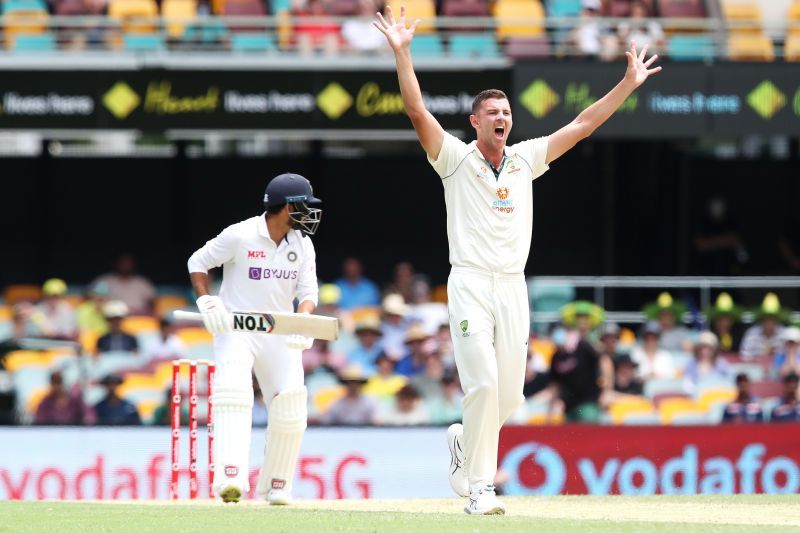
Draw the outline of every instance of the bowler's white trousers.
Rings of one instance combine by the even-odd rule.
[[[527,290],[524,274],[503,274],[463,267],[453,267],[448,280],[448,308],[456,363],[465,396],[463,402],[463,442],[466,459],[466,471],[471,488],[493,483],[497,468],[499,430],[507,419],[524,400],[523,391],[526,365],[530,318]]]

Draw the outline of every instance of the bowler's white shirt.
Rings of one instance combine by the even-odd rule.
[[[479,151],[474,141],[468,145],[445,131],[441,150],[436,160],[427,158],[441,178],[444,185],[450,258],[451,266],[476,268],[486,271],[509,274],[523,273],[531,244],[532,226],[532,181],[549,169],[546,160],[548,137],[543,137],[525,141],[506,147],[504,159],[498,177],[494,175],[490,164]]]
[[[314,247],[310,239],[297,230],[290,230],[286,237],[278,245],[270,238],[264,214],[229,226],[192,255],[188,262],[189,272],[207,273],[210,268],[223,266],[223,278],[219,295],[229,311],[273,311],[292,312],[295,297],[300,302],[307,300],[317,303],[318,295]]]

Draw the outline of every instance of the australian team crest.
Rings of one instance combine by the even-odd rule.
[[[470,334],[468,330],[469,328],[468,320],[462,320],[459,325],[461,330],[462,330],[462,337],[468,337]]]

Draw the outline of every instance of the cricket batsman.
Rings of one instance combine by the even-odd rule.
[[[214,491],[224,502],[236,502],[250,490],[248,479],[252,408],[254,399],[251,375],[255,371],[269,413],[264,460],[256,490],[257,496],[276,506],[290,503],[292,481],[307,420],[307,397],[300,351],[310,348],[313,338],[297,335],[284,336],[234,331],[231,311],[272,311],[293,312],[295,298],[299,303],[297,313],[312,313],[317,305],[318,293],[314,247],[309,236],[316,232],[321,217],[320,200],[314,196],[310,182],[300,175],[287,173],[274,177],[267,185],[264,197],[265,213],[229,226],[189,257],[188,267],[205,327],[213,334],[216,369],[213,398],[215,422]],[[223,278],[219,296],[209,294],[208,269],[223,266]]]
[[[505,146],[513,124],[509,100],[502,91],[491,89],[480,92],[474,99],[469,119],[478,139],[468,145],[445,131],[424,105],[422,94],[413,67],[409,47],[420,19],[407,26],[404,6],[397,21],[388,6],[385,17],[378,13],[374,24],[385,36],[394,53],[399,84],[406,111],[433,168],[441,178],[444,189],[451,269],[448,284],[450,326],[458,371],[465,395],[463,402],[463,425],[455,424],[448,429],[448,442],[451,453],[450,484],[458,495],[467,497],[466,514],[505,514],[505,507],[495,494],[493,482],[497,468],[499,428],[522,402],[529,326],[529,308],[524,271],[531,243],[532,223],[532,181],[548,170],[549,165],[604,123],[634,90],[662,67],[650,68],[658,56],[646,58],[647,46],[639,53],[634,42],[626,53],[628,66],[623,79],[606,95],[579,114],[575,120],[551,135]]]

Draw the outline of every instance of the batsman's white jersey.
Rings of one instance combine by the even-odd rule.
[[[300,351],[287,347],[284,336],[242,332],[228,332],[214,337],[214,353],[217,369],[214,386],[215,430],[215,493],[229,484],[236,485],[246,493],[249,489],[248,464],[253,395],[251,372],[256,374],[270,416],[265,461],[273,471],[262,469],[259,486],[289,490],[306,421],[306,392]],[[278,245],[270,238],[264,214],[230,226],[194,253],[188,261],[189,272],[207,273],[210,268],[223,266],[223,278],[219,296],[229,311],[274,311],[293,312],[293,300],[317,302],[318,296],[314,248],[311,239],[292,229]]]
[[[497,174],[479,151],[475,142],[467,144],[445,132],[441,150],[436,160],[428,159],[443,181],[447,214],[447,228],[452,269],[448,282],[448,310],[457,366],[464,393],[463,442],[466,459],[465,469],[471,486],[477,487],[492,483],[496,472],[499,430],[504,422],[522,402],[530,316],[524,270],[531,242],[532,226],[532,181],[549,169],[546,160],[548,138],[537,138],[506,147],[505,155]]]

